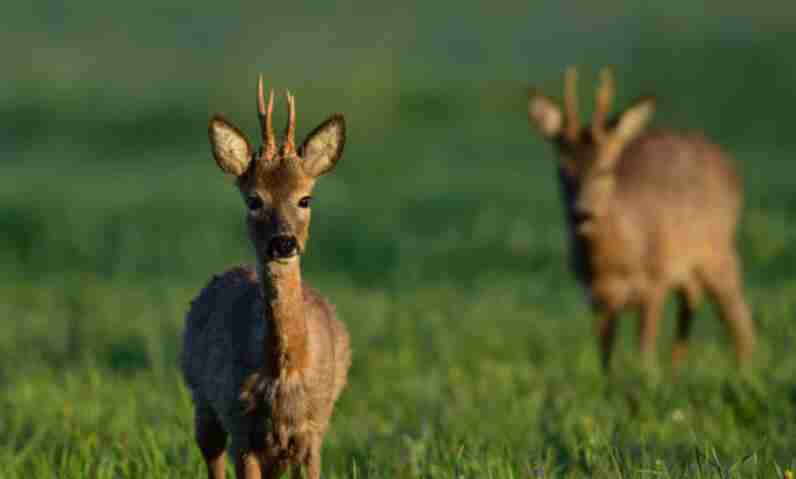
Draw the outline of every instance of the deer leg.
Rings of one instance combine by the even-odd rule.
[[[665,294],[665,290],[661,291],[656,290],[647,296],[642,304],[641,311],[641,318],[638,341],[642,364],[647,367],[653,366],[655,362],[656,344],[660,319],[661,319],[664,305]]]
[[[748,306],[744,299],[739,259],[734,252],[725,256],[719,264],[704,271],[705,275],[704,279],[709,292],[718,304],[721,318],[728,328],[734,344],[736,359],[739,364],[747,361],[755,349],[756,341],[755,329]]]
[[[610,370],[611,358],[614,346],[616,333],[616,323],[617,315],[615,311],[611,310],[599,310],[595,326],[600,350],[602,367],[606,371]]]
[[[281,461],[277,461],[268,465],[264,468],[262,478],[267,479],[278,479],[282,477],[288,468],[288,467],[285,463]],[[300,478],[300,468],[299,471],[299,476],[295,475],[296,471],[295,467],[292,472],[292,477],[296,477]]]
[[[250,451],[248,451],[238,455],[235,466],[237,479],[262,479],[263,475],[262,475],[260,462],[256,454]]]
[[[688,352],[688,341],[690,336],[693,318],[699,304],[701,295],[698,284],[692,282],[679,289],[677,293],[678,301],[678,309],[677,328],[675,337],[672,348],[672,366],[676,372]]]
[[[308,479],[320,479],[321,465],[321,450],[320,439],[314,444],[312,445],[307,457],[306,463],[307,469],[307,475]]]
[[[225,476],[225,469],[226,465],[225,456],[227,434],[216,417],[210,413],[205,414],[197,414],[195,422],[195,431],[197,444],[201,452],[207,467],[207,476],[211,479],[223,479]]]
[[[683,293],[678,293],[678,318],[676,336],[672,348],[672,364],[675,371],[679,367],[688,350],[688,340],[690,335],[694,311]]]

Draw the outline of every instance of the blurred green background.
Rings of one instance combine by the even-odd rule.
[[[15,2],[4,6],[0,32],[0,265],[0,476],[5,477],[183,477],[202,470],[191,436],[191,405],[176,368],[184,310],[211,274],[253,258],[244,233],[244,211],[232,185],[211,160],[205,132],[210,115],[221,111],[246,131],[255,133],[255,75],[263,73],[267,86],[297,95],[299,138],[337,110],[345,114],[349,132],[345,155],[335,172],[319,183],[305,275],[335,302],[352,335],[355,357],[349,387],[337,409],[324,453],[326,477],[775,477],[796,464],[796,361],[793,357],[796,254],[793,249],[795,136],[790,133],[796,81],[796,8],[786,2],[603,2],[529,3],[333,2],[310,4],[178,2]],[[533,84],[558,97],[564,67],[580,66],[583,108],[588,114],[597,70],[606,64],[616,68],[619,107],[650,91],[659,96],[658,124],[702,129],[733,153],[747,185],[747,206],[740,239],[749,296],[761,334],[761,347],[752,370],[741,376],[734,369],[724,331],[708,306],[699,315],[688,371],[675,382],[665,367],[653,374],[636,370],[632,314],[621,323],[623,340],[613,379],[600,374],[584,295],[566,269],[566,239],[551,151],[527,126],[526,93]],[[284,122],[284,97],[278,97],[276,124]],[[660,342],[662,365],[669,344]]]

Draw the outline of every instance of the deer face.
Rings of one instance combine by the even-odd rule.
[[[597,91],[597,104],[591,125],[581,128],[577,107],[575,69],[569,68],[565,78],[565,114],[552,99],[537,93],[532,93],[529,102],[529,118],[543,137],[555,144],[559,159],[559,176],[570,222],[578,234],[585,234],[592,228],[593,224],[610,211],[616,180],[616,167],[624,147],[640,135],[654,112],[655,100],[650,97],[641,98],[611,120],[606,119],[613,97],[613,79],[608,70],[603,70],[601,83]]]
[[[298,166],[299,158],[295,157],[281,158],[277,167],[267,170],[263,168],[258,171],[256,162],[252,172],[240,181],[239,187],[248,211],[247,220],[249,234],[259,258],[265,260],[288,260],[302,253],[305,247],[309,231],[311,195],[315,179],[304,174]]]
[[[262,77],[258,84],[258,103],[263,144],[255,153],[244,134],[221,116],[216,116],[211,120],[209,128],[210,141],[216,163],[224,171],[237,177],[236,183],[246,206],[248,231],[260,263],[278,262],[288,263],[304,253],[309,233],[310,213],[313,188],[318,177],[332,170],[342,154],[345,140],[345,124],[342,115],[333,115],[311,133],[297,151],[294,144],[295,122],[295,101],[292,95],[287,94],[289,119],[284,142],[278,149],[272,128],[273,91],[266,106],[263,96]]]

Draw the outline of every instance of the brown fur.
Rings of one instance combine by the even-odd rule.
[[[609,367],[614,340],[617,314],[625,307],[638,307],[641,311],[639,346],[644,362],[653,362],[656,337],[666,295],[671,290],[677,291],[680,305],[677,334],[671,355],[676,366],[685,355],[692,317],[705,289],[715,299],[733,338],[738,362],[746,360],[754,350],[755,334],[749,311],[743,297],[740,265],[735,246],[735,234],[742,204],[742,186],[725,152],[700,134],[661,130],[647,131],[643,129],[654,109],[654,100],[642,98],[611,121],[605,119],[613,92],[611,76],[604,72],[593,125],[573,132],[572,124],[579,125],[579,119],[573,118],[574,86],[567,87],[567,112],[563,113],[552,100],[537,93],[531,95],[529,110],[531,120],[543,135],[556,145],[560,157],[559,173],[570,231],[572,264],[577,275],[587,288],[598,315],[597,330],[604,367]],[[568,72],[568,83],[573,83],[574,69]]]
[[[341,154],[344,140],[344,122],[338,114],[313,132],[299,151],[289,145],[278,154],[273,148],[262,148],[259,156],[254,155],[242,133],[220,117],[211,120],[210,134],[215,159],[223,171],[236,175],[238,187],[245,200],[257,196],[262,200],[261,206],[248,212],[248,228],[257,258],[257,267],[236,267],[213,279],[193,302],[187,315],[182,362],[184,376],[194,398],[196,439],[207,465],[208,476],[216,479],[224,477],[226,443],[229,435],[237,477],[245,479],[278,477],[292,465],[295,474],[300,475],[300,465],[306,466],[310,479],[319,478],[321,445],[336,401],[344,388],[350,363],[349,337],[343,324],[336,319],[334,308],[301,278],[300,259],[308,238],[309,208],[297,206],[311,191],[318,174],[330,170]],[[298,254],[289,258],[274,259],[269,256],[268,244],[276,235],[291,235],[298,240]],[[330,149],[317,148],[319,140]]]

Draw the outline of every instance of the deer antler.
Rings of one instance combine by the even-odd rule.
[[[612,71],[606,67],[600,72],[600,83],[597,90],[596,99],[596,106],[592,123],[592,135],[596,142],[603,141],[607,136],[606,124],[606,119],[611,107],[614,95],[614,81]]]
[[[565,111],[565,137],[570,141],[574,143],[578,141],[580,130],[580,120],[578,110],[577,81],[577,71],[575,67],[571,66],[565,70],[565,89],[564,93]]]
[[[288,113],[288,121],[285,132],[285,139],[283,147],[283,155],[285,156],[290,155],[295,153],[295,97],[288,91],[286,92]]]
[[[261,127],[261,135],[264,145],[263,158],[268,161],[273,159],[276,153],[276,143],[272,125],[273,99],[273,90],[270,90],[267,108],[264,100],[263,75],[259,75],[257,93],[258,111],[258,115]]]

